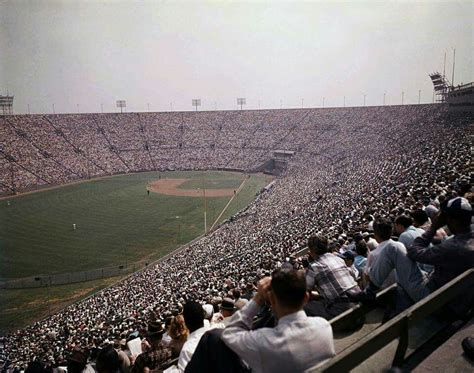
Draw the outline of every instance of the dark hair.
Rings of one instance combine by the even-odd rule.
[[[277,299],[282,305],[293,308],[300,307],[304,300],[304,296],[306,292],[306,280],[304,271],[295,270],[293,269],[287,270],[277,269],[272,275],[271,288]]]
[[[367,257],[368,249],[367,244],[365,240],[360,240],[362,241],[358,241],[355,246],[355,252],[359,255],[363,255],[361,256]]]
[[[235,300],[237,300],[241,297],[241,293],[240,290],[239,290],[236,288],[232,290],[232,295]]]
[[[52,372],[52,371],[51,367],[49,367],[44,363],[40,361],[31,361],[28,365],[25,371],[25,373],[47,373]]]
[[[387,218],[381,217],[382,218],[377,218],[374,222],[373,227],[374,233],[378,235],[382,240],[389,240],[391,237],[393,228],[392,225],[391,221]]]
[[[183,315],[187,328],[192,332],[200,328],[204,325],[204,315],[205,317],[204,311],[202,307],[199,303],[193,301],[189,301],[184,305],[183,310]]]
[[[118,370],[120,365],[118,355],[116,351],[112,345],[108,345],[101,350],[97,355],[96,366],[98,372],[107,372],[114,373]]]
[[[308,240],[308,248],[313,251],[318,255],[320,255],[324,254],[328,252],[328,241],[326,237],[324,236],[319,235],[315,236],[311,236]]]
[[[413,223],[413,221],[411,217],[404,215],[399,215],[395,220],[395,224],[398,224],[406,228],[410,227]]]
[[[427,213],[424,210],[418,209],[411,213],[411,216],[416,224],[421,226],[422,225],[428,221],[428,217]]]

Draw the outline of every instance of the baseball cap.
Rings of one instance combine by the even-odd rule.
[[[445,212],[450,215],[456,215],[460,214],[467,215],[472,215],[472,207],[468,200],[465,198],[461,197],[457,197],[448,201],[446,205],[443,210]]]

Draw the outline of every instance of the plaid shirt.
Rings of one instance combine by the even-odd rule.
[[[170,359],[172,355],[172,351],[164,346],[160,342],[160,345],[140,354],[137,358],[134,365],[131,368],[130,373],[142,373],[145,367],[151,370],[160,369],[162,364]]]
[[[344,295],[346,291],[358,286],[352,273],[345,263],[344,260],[331,253],[327,253],[322,255],[321,255],[311,264],[306,273],[306,280],[308,289],[313,290],[315,286],[320,294],[326,301],[333,302],[338,298]]]

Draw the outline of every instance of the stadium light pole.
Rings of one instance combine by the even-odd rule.
[[[383,98],[383,106],[385,106],[386,100],[385,102],[386,97],[386,93],[384,91]]]
[[[343,100],[343,106],[345,109],[346,103],[346,99],[344,95]]]
[[[402,91],[402,100],[401,104],[404,105],[404,91]]]
[[[246,98],[237,98],[237,105],[240,105],[240,110],[242,110],[242,106],[246,104]]]
[[[422,103],[421,102],[421,90],[418,91],[419,95],[418,100],[418,104]]]
[[[195,108],[196,113],[198,110],[198,106],[201,106],[201,99],[192,99],[192,106],[196,107]]]
[[[55,104],[54,103],[52,104],[53,114],[55,114]]]
[[[322,106],[324,109],[325,105],[325,97],[323,97],[323,104]]]
[[[150,112],[150,105],[151,104],[147,103],[148,112]]]
[[[456,50],[457,49],[453,48],[453,60],[452,77],[452,87],[454,87],[454,83],[455,71],[455,59],[456,53],[455,55]]]
[[[173,109],[173,104],[174,103],[170,102],[170,110],[172,113]]]
[[[445,50],[444,58],[443,73],[443,77],[445,77],[446,60],[446,54],[447,54]]]
[[[260,109],[260,100],[258,100],[258,109]]]
[[[79,104],[76,104],[77,108],[77,113],[79,113]]]
[[[364,93],[364,107],[365,105],[365,97],[366,95]]]
[[[303,110],[304,106],[304,98],[302,98],[301,101],[301,107]]]
[[[282,109],[282,100],[280,98],[280,109]]]
[[[101,111],[103,114],[103,104],[101,102]]]
[[[28,114],[30,114],[30,104],[26,105],[28,106]]]

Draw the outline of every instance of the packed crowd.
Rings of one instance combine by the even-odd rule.
[[[123,353],[127,339],[151,335],[145,343],[150,351],[160,350],[155,357],[160,364],[172,357],[179,357],[178,366],[169,369],[184,370],[203,333],[213,325],[217,330],[235,321],[225,312],[227,304],[253,316],[255,303],[264,303],[264,292],[271,284],[257,282],[281,267],[304,268],[313,291],[306,313],[328,319],[392,281],[388,273],[397,268],[377,269],[376,281],[371,278],[371,268],[375,267],[379,242],[386,241],[382,227],[392,235],[400,235],[399,242],[405,249],[426,231],[444,202],[461,195],[470,199],[470,143],[467,134],[472,123],[468,118],[450,116],[443,107],[435,105],[420,106],[215,113],[127,114],[122,116],[76,115],[65,118],[39,116],[44,126],[33,126],[31,118],[15,117],[0,126],[2,131],[30,150],[17,150],[9,144],[2,145],[3,154],[14,156],[29,170],[36,170],[44,182],[68,182],[67,168],[83,177],[78,166],[86,164],[91,176],[140,169],[223,167],[232,167],[250,170],[275,149],[297,150],[286,170],[270,189],[264,192],[246,209],[187,249],[140,272],[95,295],[27,328],[15,331],[4,338],[4,350],[10,369],[25,369],[30,361],[39,360],[51,367],[71,365],[71,356],[82,355],[81,361],[87,363],[85,348],[90,352],[89,361],[97,360],[96,370],[100,366],[98,352],[103,346],[112,344]],[[334,264],[342,271],[350,271],[344,282],[344,298],[335,309],[323,301],[340,296],[318,285],[319,278],[307,272],[321,273],[315,263],[324,253],[336,253],[324,265],[329,269]],[[189,332],[177,333],[179,338],[171,338],[169,328],[159,329],[164,325],[168,326],[181,314]],[[59,147],[48,136],[58,136],[74,150],[72,158],[60,158]],[[123,371],[155,366],[143,365],[138,358],[121,355]],[[256,371],[264,371],[246,360],[225,327],[222,339]],[[183,343],[179,354],[164,347],[180,338]],[[436,225],[436,243],[441,242],[450,231]],[[197,319],[196,303],[202,308],[209,319],[207,323]],[[50,175],[47,166],[57,161],[64,165],[64,170],[57,166]],[[51,152],[54,156],[39,160],[38,150]],[[308,258],[298,255],[308,244],[311,253]],[[2,170],[2,185],[8,184],[8,170]],[[332,355],[331,345],[327,345],[321,359]],[[112,126],[129,127],[122,132],[111,130]],[[361,289],[360,294],[348,294],[347,289]],[[425,262],[424,273],[434,272]],[[271,303],[276,308],[282,297]],[[419,300],[419,293],[410,300]],[[39,179],[28,176],[33,183]]]

